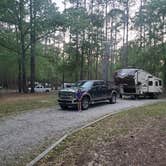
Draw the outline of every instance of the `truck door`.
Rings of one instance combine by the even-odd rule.
[[[98,84],[97,86],[96,82],[94,82],[90,91],[88,92],[91,94],[92,100],[97,100],[98,98]]]
[[[100,90],[101,88],[101,97],[100,95],[101,99],[106,99],[108,94],[107,93],[107,86],[105,85],[101,85]]]
[[[90,91],[91,97],[92,95],[92,100],[97,100],[95,101],[100,100],[103,98],[103,83],[100,81],[95,81],[93,84],[92,89]]]
[[[106,98],[107,88],[104,82],[105,81],[98,81],[97,84],[97,98],[98,100],[102,100]]]
[[[39,85],[35,87],[35,92],[41,92],[41,88],[40,87],[42,86]]]

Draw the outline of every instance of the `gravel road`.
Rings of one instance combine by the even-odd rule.
[[[86,124],[89,122],[109,113],[116,113],[122,111],[126,109],[153,103],[158,102],[164,100],[118,100],[116,104],[110,105],[112,104],[100,104],[96,106],[92,106],[92,107],[85,111],[79,112],[70,110],[68,111],[62,111],[58,106],[57,108],[41,109],[28,112],[12,117],[0,119],[0,165],[6,166],[9,165],[24,165],[26,161],[30,159],[26,156],[35,157],[39,153],[38,149],[40,149],[47,143],[47,145],[52,143],[68,132],[73,130]]]

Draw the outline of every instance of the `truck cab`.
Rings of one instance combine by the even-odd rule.
[[[81,99],[82,109],[88,109],[89,105],[95,103],[99,101],[108,100],[111,102],[109,103],[116,103],[116,98],[117,94],[116,90],[110,87],[105,81],[101,80],[83,80],[76,82],[72,87],[63,89],[59,91],[59,96],[58,100],[59,104],[62,109],[66,109],[68,107],[77,106],[77,103],[78,101],[76,97],[76,94],[79,88],[81,91],[82,95]]]

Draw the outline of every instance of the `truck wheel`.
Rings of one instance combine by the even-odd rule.
[[[85,98],[84,96],[81,102],[82,106],[83,111],[84,110],[85,110],[89,108],[89,98],[85,96]]]
[[[66,110],[68,107],[65,105],[60,105],[60,106],[62,110]]]
[[[111,104],[115,104],[116,102],[116,95],[117,94],[113,93],[111,98],[110,101]]]
[[[44,91],[47,93],[50,91],[48,90]]]

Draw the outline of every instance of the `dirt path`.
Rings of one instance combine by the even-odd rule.
[[[113,105],[107,104],[99,104],[101,105],[91,107],[90,109],[82,112],[78,112],[70,110],[71,111],[63,111],[58,108],[53,108],[42,110],[38,110],[31,112],[24,113],[20,115],[13,117],[9,117],[5,119],[0,119],[0,165],[14,165],[25,165],[26,162],[33,158],[39,153],[39,149],[42,150],[49,144],[50,144],[59,138],[66,133],[83,125],[106,114],[119,112],[125,109],[132,108],[143,105],[158,102],[163,100],[118,100],[118,103]]]

